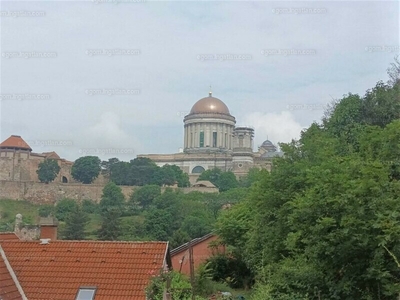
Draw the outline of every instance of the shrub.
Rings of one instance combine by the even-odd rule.
[[[84,199],[82,202],[82,210],[86,213],[96,213],[98,210],[98,204],[97,204],[93,201],[89,199]]]
[[[58,202],[55,209],[56,209],[56,218],[61,221],[65,221],[66,218],[68,214],[74,211],[78,205],[75,200],[71,199],[64,198]]]
[[[38,213],[40,217],[47,217],[53,214],[54,214],[54,210],[55,210],[53,205],[45,204],[46,205],[41,205],[38,209]]]

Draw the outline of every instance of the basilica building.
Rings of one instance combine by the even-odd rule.
[[[264,141],[256,153],[254,150],[254,129],[246,126],[236,126],[236,119],[231,114],[226,104],[218,98],[212,96],[211,91],[208,96],[197,101],[193,106],[189,114],[184,117],[184,134],[183,149],[179,153],[169,154],[154,154],[138,155],[138,157],[145,157],[150,159],[160,166],[167,164],[178,166],[189,175],[191,183],[195,182],[200,174],[205,170],[214,168],[216,167],[224,171],[231,171],[238,177],[245,175],[251,167],[255,167],[271,169],[271,162],[273,157],[282,155],[272,143],[268,140]]]

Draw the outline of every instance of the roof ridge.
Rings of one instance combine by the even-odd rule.
[[[27,300],[27,298],[21,285],[19,282],[17,277],[13,269],[12,268],[11,264],[10,264],[4,251],[0,244],[0,255],[2,259],[5,264],[8,271],[15,285],[23,300]]]

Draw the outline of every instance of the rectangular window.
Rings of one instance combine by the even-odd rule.
[[[213,132],[213,147],[216,148],[217,146],[217,132]]]
[[[95,291],[96,293],[96,288],[80,288],[76,297],[76,300],[92,300],[94,299]]]
[[[204,132],[200,132],[200,147],[204,147]]]

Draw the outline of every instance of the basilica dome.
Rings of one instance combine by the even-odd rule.
[[[214,97],[213,98],[211,92],[208,97],[203,98],[197,101],[193,106],[190,112],[190,115],[194,114],[207,113],[214,113],[221,114],[230,115],[229,109],[228,108],[224,102],[217,98]]]

